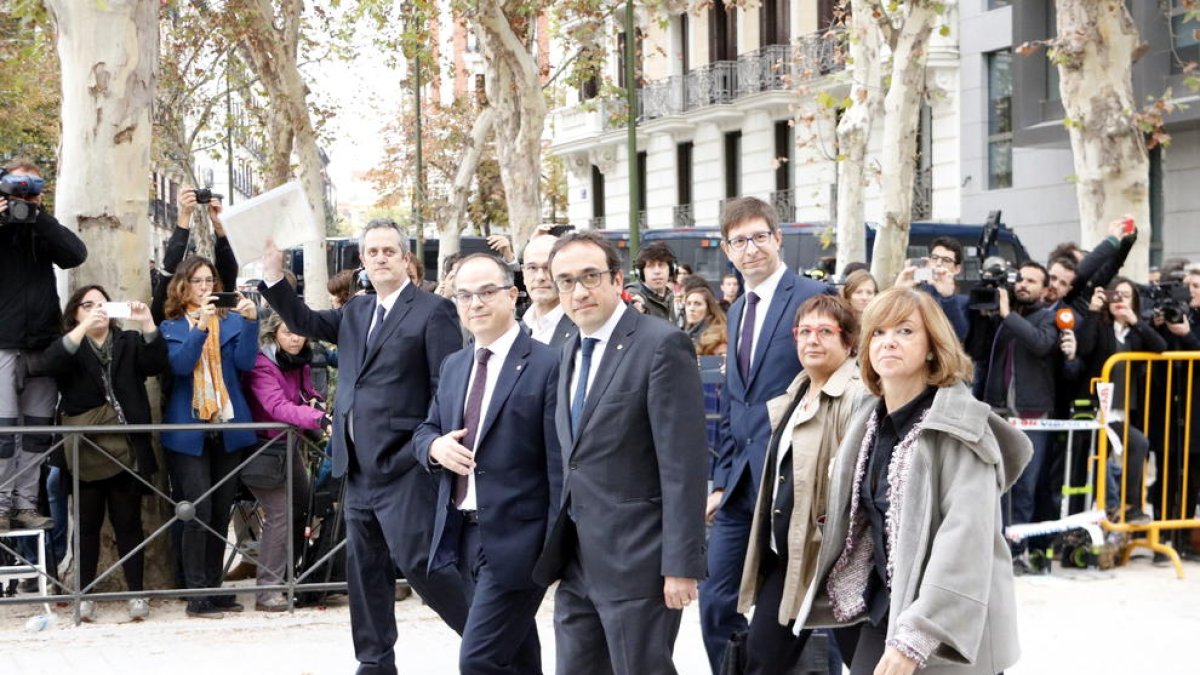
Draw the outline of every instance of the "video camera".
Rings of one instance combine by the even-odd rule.
[[[0,195],[8,201],[8,208],[0,216],[0,223],[9,223],[30,224],[36,221],[39,208],[37,204],[29,200],[41,194],[45,185],[44,180],[38,176],[24,175],[16,175],[12,173],[0,170]]]
[[[1161,315],[1167,324],[1182,324],[1190,311],[1189,302],[1191,294],[1181,279],[1173,276],[1169,281],[1149,284],[1146,288],[1146,297],[1151,302],[1151,313]]]
[[[358,291],[362,291],[368,294],[376,294],[376,291],[365,268],[361,266],[354,270],[354,283],[355,287]]]
[[[1017,279],[1017,272],[1004,257],[987,255],[997,239],[1000,227],[1001,210],[990,211],[980,236],[977,249],[977,255],[980,260],[980,280],[978,285],[970,290],[968,308],[972,310],[995,311],[999,309],[999,299],[998,290],[1003,286],[1011,296]]]

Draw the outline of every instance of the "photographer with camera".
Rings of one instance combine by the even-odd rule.
[[[205,188],[190,188],[181,189],[177,224],[165,249],[158,283],[152,285],[151,313],[156,323],[161,323],[165,320],[164,307],[171,277],[179,264],[189,253],[191,236],[192,220],[198,206],[203,206],[208,221],[212,223],[214,238],[214,263],[223,288],[237,289],[236,279],[239,267],[231,246],[226,238],[221,217],[223,196]]]
[[[908,261],[894,285],[910,288],[918,288],[930,294],[937,302],[949,320],[959,340],[966,341],[970,325],[968,315],[968,297],[957,293],[957,279],[962,271],[964,251],[961,242],[954,238],[942,236],[931,240],[928,258]]]
[[[13,160],[0,169],[0,427],[52,425],[58,396],[53,378],[28,372],[27,359],[60,337],[61,312],[54,266],[67,270],[83,263],[88,253],[83,242],[42,207],[42,194],[45,184],[38,166],[29,160]],[[40,471],[30,461],[50,447],[50,435],[24,435],[20,441],[22,452],[16,452],[17,435],[0,435],[0,531],[12,528],[52,528],[53,522],[36,511]]]
[[[991,336],[982,379],[982,399],[1000,414],[1028,419],[1046,418],[1054,409],[1057,366],[1055,353],[1059,338],[1054,315],[1038,305],[1047,284],[1047,271],[1041,264],[1029,261],[1017,268],[1013,285],[1002,285],[996,289],[997,307],[995,311],[981,309],[972,329]],[[1036,488],[1050,437],[1046,432],[1028,433],[1034,449],[1033,456],[1011,491],[1011,524],[1032,522]],[[1014,555],[1014,571],[1027,572],[1028,563]],[[1022,553],[1024,544],[1020,544],[1014,554]]]

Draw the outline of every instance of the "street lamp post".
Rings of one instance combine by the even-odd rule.
[[[629,181],[629,241],[631,261],[636,260],[640,246],[639,177],[638,173],[637,124],[637,104],[636,59],[637,49],[635,27],[634,0],[627,0],[624,22],[625,40],[625,76],[627,111],[627,158]]]

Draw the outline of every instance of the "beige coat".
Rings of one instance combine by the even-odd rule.
[[[1000,495],[1014,483],[1031,457],[1031,445],[1026,435],[990,412],[990,408],[973,397],[965,384],[939,389],[922,427],[903,485],[892,485],[893,495],[901,493],[897,533],[891,551],[894,572],[887,633],[888,643],[895,646],[921,644],[930,646],[923,674],[994,675],[1017,662],[1019,651],[1010,551],[1001,531]],[[857,460],[869,418],[877,400],[868,398],[860,407],[835,459],[824,545],[819,553],[818,573],[799,611],[807,627],[835,627],[826,581],[846,542],[852,489],[856,480]],[[863,621],[861,614],[848,623]]]
[[[817,520],[825,516],[831,465],[842,438],[846,433],[855,405],[865,393],[855,360],[851,358],[832,374],[821,390],[819,403],[813,409],[799,412],[791,429],[793,509],[789,520],[787,562],[778,620],[782,626],[795,619],[808,587],[816,573],[817,554],[821,545],[821,532]],[[785,393],[769,401],[767,407],[773,432],[759,489],[739,594],[739,612],[746,613],[755,602],[761,582],[759,570],[764,552],[769,551],[771,531],[770,511],[776,478],[777,452],[785,429],[780,429],[798,392],[810,380],[807,372],[801,372],[792,382]]]

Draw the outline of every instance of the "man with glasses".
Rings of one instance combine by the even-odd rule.
[[[559,294],[549,270],[549,254],[558,238],[548,234],[539,234],[530,239],[524,251],[522,269],[525,288],[532,303],[523,316],[522,322],[533,339],[556,348],[575,335],[577,329],[565,312],[560,300]]]
[[[969,333],[970,323],[968,315],[969,298],[965,295],[957,293],[957,278],[961,275],[964,250],[960,241],[952,237],[936,237],[931,241],[927,260],[931,277],[922,280],[917,278],[917,266],[909,264],[905,266],[896,281],[897,286],[912,288],[919,288],[930,294],[938,303],[949,320],[959,340],[965,342]]]
[[[722,212],[721,223],[724,252],[745,279],[746,292],[731,305],[728,314],[729,356],[725,367],[726,381],[722,389],[718,455],[712,471],[712,488],[705,513],[711,525],[708,549],[708,577],[700,587],[701,629],[713,672],[718,672],[726,646],[733,634],[746,631],[749,623],[737,610],[737,600],[757,493],[771,431],[766,402],[784,393],[801,368],[791,333],[791,323],[800,305],[814,295],[829,292],[823,283],[796,275],[781,261],[782,237],[775,208],[761,199],[746,197],[728,201]]]
[[[517,298],[512,270],[496,256],[479,252],[463,258],[458,268],[455,297],[461,322],[474,338],[473,345],[448,357],[442,365],[438,392],[427,418],[414,435],[414,449],[420,462],[438,479],[437,508],[429,563],[431,567],[455,565],[467,590],[470,609],[460,648],[459,672],[465,675],[500,673],[541,673],[541,650],[535,620],[546,587],[533,581],[533,568],[545,539],[551,515],[556,514],[561,492],[562,461],[554,421],[558,366],[557,351],[530,338],[513,317]]]
[[[557,673],[632,675],[676,673],[671,655],[684,608],[696,598],[698,579],[704,576],[705,431],[702,389],[691,340],[675,326],[627,308],[621,300],[622,276],[614,244],[590,231],[565,235],[551,250],[550,265],[563,305],[581,333],[561,348],[555,419],[564,464],[562,504],[535,574],[542,584],[561,578],[555,597]]]
[[[264,280],[258,288],[292,332],[339,345],[339,377],[333,412],[333,477],[346,477],[345,515],[351,626],[359,674],[396,674],[394,647],[397,635],[394,613],[396,570],[400,568],[414,591],[456,631],[462,633],[467,617],[466,595],[459,574],[447,567],[430,567],[428,557],[434,522],[434,482],[413,453],[412,434],[424,419],[439,385],[438,373],[443,360],[463,345],[453,304],[412,285],[407,273],[408,250],[403,230],[392,220],[372,220],[360,238],[360,257],[376,295],[353,296],[342,308],[318,311],[308,308],[283,279],[282,253],[268,240],[263,260]]]

